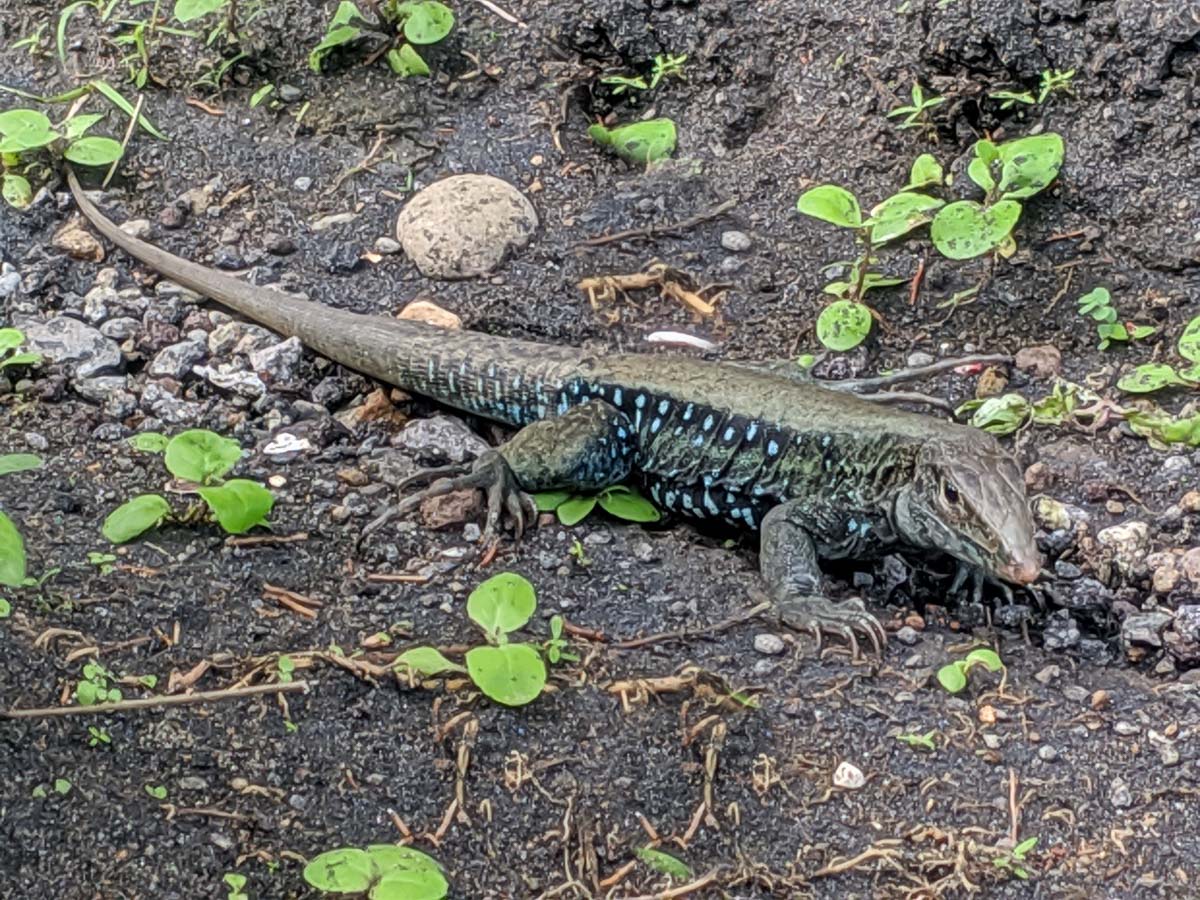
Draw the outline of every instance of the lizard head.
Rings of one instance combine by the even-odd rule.
[[[1030,584],[1039,576],[1042,560],[1034,539],[1035,530],[1022,475],[1016,461],[989,435],[974,430],[970,434],[958,433],[956,441],[931,440],[922,446],[913,480],[899,496],[896,506],[896,522],[904,538],[924,548],[940,550],[999,579],[1016,584]]]

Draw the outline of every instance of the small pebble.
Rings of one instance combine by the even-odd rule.
[[[917,643],[920,638],[919,634],[915,629],[908,625],[903,625],[895,634],[895,639],[899,642],[906,645],[911,646]]]
[[[725,249],[732,252],[743,252],[750,249],[752,242],[750,237],[743,232],[735,230],[729,230],[721,233],[720,240],[721,246]]]
[[[786,646],[783,640],[777,635],[769,633],[760,633],[754,637],[754,649],[759,653],[766,655],[777,655],[783,653]]]
[[[1037,749],[1037,755],[1039,759],[1045,762],[1051,762],[1058,758],[1058,751],[1053,747],[1049,745],[1043,745]]]
[[[1120,736],[1132,736],[1140,733],[1140,728],[1135,724],[1124,720],[1120,720],[1113,724],[1113,731]]]
[[[837,787],[849,790],[856,790],[862,788],[865,784],[865,777],[861,769],[848,762],[844,761],[838,765],[833,776],[833,784]]]
[[[313,182],[313,178],[306,176],[300,176],[294,180],[293,185],[294,189],[300,192],[307,192],[312,188]]]

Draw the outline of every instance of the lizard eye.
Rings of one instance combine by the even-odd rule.
[[[953,505],[957,505],[960,501],[960,495],[956,488],[949,482],[943,482],[943,493],[947,502]]]

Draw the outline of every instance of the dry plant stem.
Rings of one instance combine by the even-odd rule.
[[[82,715],[100,715],[110,713],[214,702],[272,693],[307,692],[310,686],[307,680],[285,683],[267,684],[186,694],[145,698],[88,706],[65,706],[29,709],[10,709],[0,713],[0,717],[12,719],[35,718],[51,718]]]
[[[120,161],[123,157],[140,117],[145,95],[139,93],[136,105],[128,124],[121,143],[121,155],[111,165],[102,183],[102,189],[107,189],[109,183],[116,171]]]
[[[632,229],[612,234],[596,236],[579,242],[576,246],[597,246],[623,240],[636,238],[651,239],[657,235],[685,230],[719,217],[736,206],[738,201],[729,198],[708,211],[673,224],[651,226],[640,229]]]
[[[717,871],[712,871],[698,879],[687,884],[652,894],[638,895],[628,900],[670,900],[692,894],[707,887],[717,880]]]

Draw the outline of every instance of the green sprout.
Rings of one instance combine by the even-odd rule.
[[[1097,322],[1097,333],[1100,339],[1099,349],[1103,350],[1108,348],[1112,342],[1127,342],[1131,340],[1140,340],[1155,334],[1157,329],[1152,326],[1119,322],[1116,309],[1111,305],[1111,294],[1105,287],[1098,287],[1077,299],[1080,314],[1091,318]]]
[[[1002,869],[1020,880],[1028,880],[1030,873],[1024,867],[1026,856],[1038,844],[1038,837],[1034,836],[1022,841],[1010,850],[1003,851],[1001,855],[993,859],[993,864],[997,867]]]
[[[926,750],[932,752],[936,750],[936,745],[933,739],[938,733],[936,729],[929,731],[922,735],[911,733],[906,733],[895,736],[897,740],[915,749]]]
[[[411,847],[385,844],[358,848],[340,848],[322,853],[307,864],[303,871],[304,881],[322,893],[366,896],[370,900],[442,900],[450,889],[440,865],[433,857]]]
[[[577,495],[567,491],[542,492],[533,495],[539,512],[555,512],[561,524],[570,527],[584,520],[598,506],[613,517],[627,521],[639,523],[652,523],[661,520],[661,514],[652,503],[631,487],[616,484],[594,495]]]
[[[1037,102],[1040,106],[1050,95],[1056,93],[1064,93],[1070,96],[1074,96],[1073,81],[1076,73],[1076,69],[1064,70],[1047,69],[1042,72]]]
[[[981,648],[972,651],[963,658],[940,668],[937,673],[937,679],[945,690],[953,694],[958,693],[966,688],[970,671],[981,667],[993,673],[1005,669],[999,654],[987,648]]]
[[[914,82],[911,89],[911,105],[904,105],[894,108],[886,114],[889,119],[904,115],[904,121],[897,126],[901,129],[922,128],[927,134],[936,135],[936,130],[929,115],[929,111],[943,104],[946,98],[935,95],[926,96],[918,81]]]

